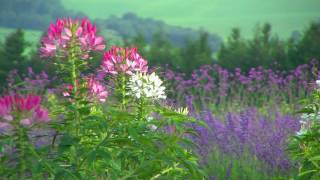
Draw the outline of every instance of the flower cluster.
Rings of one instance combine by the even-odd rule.
[[[52,80],[50,79],[49,79],[48,75],[45,71],[41,71],[41,73],[35,73],[31,67],[28,67],[28,73],[24,75],[19,74],[18,70],[15,69],[10,71],[7,77],[8,87],[8,91],[9,93],[20,92],[22,91],[27,92],[31,94],[37,94],[45,92],[47,87],[48,87]]]
[[[292,136],[299,128],[299,118],[289,115],[285,115],[277,111],[268,115],[264,115],[254,108],[248,108],[238,113],[230,112],[225,114],[220,118],[216,117],[212,112],[206,110],[199,114],[195,112],[191,112],[195,118],[204,120],[208,126],[208,128],[199,126],[200,127],[195,127],[199,135],[196,139],[196,141],[199,145],[199,153],[203,155],[204,159],[208,157],[214,148],[219,149],[224,154],[234,156],[237,158],[243,156],[244,153],[248,152],[252,154],[264,164],[271,172],[278,171],[286,172],[294,166],[287,154],[288,137]]]
[[[129,80],[128,85],[129,90],[130,90],[128,94],[133,96],[138,99],[142,98],[146,98],[154,100],[165,99],[166,99],[165,88],[162,83],[163,83],[161,79],[153,72],[152,74],[138,73],[132,75]]]
[[[142,58],[137,52],[137,48],[122,48],[113,46],[109,51],[104,53],[104,56],[102,64],[102,69],[107,73],[114,74],[123,73],[131,75],[135,72],[137,72],[146,73],[148,70],[147,61]]]
[[[225,100],[236,100],[242,104],[251,106],[260,101],[261,98],[270,99],[280,102],[287,102],[285,101],[296,102],[303,95],[311,94],[314,88],[320,84],[320,80],[313,83],[307,83],[314,81],[315,76],[311,73],[319,64],[315,62],[308,64],[300,65],[294,69],[287,72],[283,71],[284,72],[259,67],[251,68],[248,73],[242,72],[240,68],[236,68],[233,72],[217,65],[206,65],[194,70],[190,77],[182,73],[177,73],[169,69],[166,70],[165,77],[171,85],[170,92],[175,92],[176,97],[181,101],[187,94],[196,94],[209,103],[217,104],[222,102]]]
[[[46,36],[42,38],[42,46],[40,49],[40,55],[43,57],[51,57],[60,56],[64,57],[68,55],[67,49],[73,39],[81,48],[81,53],[80,55],[82,59],[89,59],[89,52],[94,51],[102,51],[105,47],[104,43],[103,45],[104,40],[102,36],[96,36],[96,26],[91,24],[88,19],[84,18],[80,23],[77,19],[73,20],[70,18],[65,18],[63,19],[57,19],[56,23],[49,26]]]
[[[107,97],[108,97],[108,92],[105,86],[104,86],[98,81],[94,78],[90,77],[92,78],[88,78],[88,86],[90,94],[90,97],[93,99],[95,99],[101,102],[105,102]]]
[[[295,134],[299,136],[307,134],[310,129],[314,124],[315,123],[318,121],[319,123],[320,117],[320,112],[316,113],[309,113],[311,114],[303,113],[301,116],[301,118],[299,122],[300,122],[301,126],[300,130]]]
[[[9,95],[0,97],[0,127],[5,128],[3,127],[12,128],[12,124],[18,117],[20,121],[19,123],[24,126],[28,127],[38,123],[46,123],[50,121],[48,114],[48,110],[41,107],[40,102],[41,104],[41,98],[40,96],[30,95],[24,96],[16,94],[17,95]]]

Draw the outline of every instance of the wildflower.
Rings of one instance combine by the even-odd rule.
[[[163,83],[161,79],[153,72],[152,74],[138,73],[132,75],[128,83],[129,91],[128,95],[131,95],[138,99],[143,98],[151,99],[153,100],[166,99],[165,90],[165,88],[162,83]]]
[[[89,91],[91,94],[90,96],[95,99],[99,100],[101,102],[105,102],[107,97],[108,97],[108,91],[107,91],[105,86],[103,86],[100,82],[93,78],[89,78],[88,81],[88,85]]]
[[[147,122],[149,122],[150,124],[146,125],[148,126],[146,127],[152,131],[154,131],[158,129],[158,127],[156,125],[152,124],[151,125],[151,120],[152,121],[155,119],[151,116],[150,116],[146,118]]]
[[[319,89],[320,86],[320,80],[316,80],[316,84]]]
[[[68,84],[64,86],[66,87],[65,88],[63,92],[62,93],[63,96],[65,97],[69,97],[73,90],[74,89],[72,85]]]
[[[39,122],[48,122],[49,120],[49,115],[48,110],[40,107],[36,108],[34,111],[33,118]]]
[[[12,131],[13,127],[7,122],[1,122],[0,120],[0,136],[2,134],[6,134]]]
[[[297,132],[296,133],[297,136],[305,135],[310,130],[314,123],[315,123],[320,120],[320,114],[319,112],[317,113],[312,113],[306,114],[308,113],[303,113],[301,116],[301,118],[299,122],[301,126],[299,131]]]
[[[102,36],[96,36],[96,26],[91,24],[87,18],[82,19],[80,24],[77,19],[73,20],[70,18],[65,18],[63,19],[57,19],[56,23],[49,26],[46,36],[42,38],[42,46],[40,49],[40,53],[41,57],[46,57],[44,58],[51,57],[60,56],[64,57],[68,55],[67,50],[72,40],[75,40],[76,44],[80,46],[82,52],[80,55],[82,59],[87,59],[90,57],[89,54],[92,51],[101,51],[105,49],[105,45],[103,44],[104,40]]]
[[[105,53],[104,54],[102,65],[102,69],[107,73],[114,74],[123,73],[131,75],[135,72],[137,72],[146,73],[148,70],[147,61],[142,58],[137,52],[137,48],[130,48],[132,49],[127,48],[123,49],[124,48],[116,47],[115,46],[111,48],[111,50]]]
[[[308,129],[302,128],[297,132],[296,133],[297,136],[302,136],[306,134],[307,134],[308,131],[306,130]]]
[[[28,95],[24,96],[16,94],[17,95],[4,96],[0,97],[0,117],[1,129],[5,127],[11,127],[11,122],[17,118],[16,115],[19,114],[20,120],[20,124],[27,127],[34,125],[32,124],[41,123],[45,123],[50,121],[48,114],[48,110],[44,108],[42,108],[40,104],[41,102],[41,98],[40,96],[32,95]]]

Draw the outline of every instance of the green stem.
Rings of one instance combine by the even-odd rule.
[[[150,179],[150,180],[154,180],[159,178],[161,176],[170,172],[171,171],[176,169],[176,168],[179,164],[180,163],[176,163],[176,164],[173,165],[175,166],[167,168],[162,171],[158,174],[157,174]]]
[[[73,103],[74,107],[72,111],[74,111],[74,123],[74,127],[73,131],[75,136],[78,137],[80,136],[80,115],[78,109],[78,86],[77,82],[78,78],[78,68],[80,67],[77,67],[77,56],[76,49],[77,47],[75,43],[71,43],[70,55],[71,71],[71,79],[73,87],[72,92],[72,96],[74,101]],[[77,146],[74,147],[74,152],[72,152],[74,159],[75,162],[74,163],[77,168],[78,162],[79,164],[78,151]]]
[[[126,96],[127,96],[126,93],[127,93],[126,90],[126,78],[125,74],[120,74],[120,78],[117,83],[119,83],[120,96],[121,108],[122,110],[126,110],[127,103]]]
[[[82,160],[79,165],[79,169],[88,157],[88,155],[91,155],[89,154],[95,151],[107,141],[110,136],[108,135],[110,134],[106,135],[106,137],[103,137],[105,138],[90,151],[86,154]]]
[[[142,120],[144,116],[144,102],[142,98],[139,100],[138,107],[138,120]]]
[[[25,132],[23,128],[24,127],[19,127],[19,125],[17,125],[18,129],[18,148],[20,152],[19,163],[19,173],[20,179],[23,179],[24,178],[24,174],[26,169],[25,154],[25,142],[24,144],[25,138]]]
[[[73,91],[74,103],[76,109],[74,113],[75,118],[74,116],[76,122],[75,123],[76,127],[75,128],[75,134],[78,138],[79,134],[80,124],[80,120],[78,110],[78,105],[77,100],[78,102],[77,95],[78,88],[77,85],[77,74],[76,59],[74,55],[73,54],[71,60],[72,68],[71,75],[73,87]]]
[[[41,156],[37,153],[33,147],[34,146],[29,145],[28,148],[29,146],[29,151],[31,152],[34,157],[38,159],[38,162],[43,162],[46,167],[49,171],[51,176],[55,177],[54,176],[54,173],[55,175],[54,171],[48,163],[42,160]]]

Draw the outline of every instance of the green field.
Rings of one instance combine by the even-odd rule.
[[[198,28],[202,27],[210,31],[225,37],[229,34],[232,27],[241,27],[244,37],[250,37],[255,26],[259,23],[270,22],[273,26],[274,31],[281,36],[279,37],[285,38],[291,35],[292,31],[297,30],[304,30],[307,25],[312,21],[320,18],[320,0],[256,0],[206,0],[163,0],[159,1],[143,0],[61,0],[67,9],[86,12],[91,18],[105,18],[111,15],[115,15],[120,16],[124,13],[129,12],[133,12],[142,17],[148,17],[162,20],[169,24],[187,27]]]

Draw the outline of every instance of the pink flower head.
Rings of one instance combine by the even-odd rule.
[[[48,111],[49,110],[39,107],[35,109],[33,115],[34,120],[36,120],[36,121],[41,123],[44,122],[44,123],[49,122],[49,118]]]
[[[41,107],[41,98],[40,96],[32,95],[28,95],[24,96],[16,94],[15,95],[5,96],[0,97],[0,122],[3,121],[7,123],[9,123],[16,119],[15,115],[18,113],[21,119],[20,124],[27,127],[33,125],[34,121],[41,122],[47,122],[49,121],[48,112],[47,110]]]
[[[20,124],[26,127],[28,127],[32,126],[33,123],[31,119],[27,118],[26,119],[22,119],[20,122]]]
[[[11,132],[13,128],[11,124],[7,122],[1,122],[0,120],[0,136],[2,134],[6,134]]]
[[[0,116],[2,117],[6,117],[10,115],[12,103],[12,100],[10,96],[2,96],[4,97],[0,97]]]
[[[98,81],[94,78],[90,77],[92,78],[88,78],[88,86],[90,94],[90,98],[91,97],[94,99],[96,99],[101,102],[105,102],[107,97],[108,97],[108,92],[105,86],[104,86]]]
[[[40,106],[41,98],[40,96],[32,95],[28,95],[25,97],[19,95],[15,95],[13,96],[15,109],[21,111],[31,111],[31,110],[36,108]]]
[[[73,85],[69,84],[65,85],[64,84],[64,89],[62,93],[64,97],[69,97],[71,94],[74,88],[73,89]]]
[[[80,54],[81,58],[86,59],[90,58],[89,53],[93,51],[101,51],[105,48],[103,36],[96,36],[96,26],[90,23],[90,21],[86,18],[82,19],[80,23],[79,23],[78,19],[74,20],[70,18],[65,18],[63,19],[57,19],[56,23],[54,24],[51,23],[48,29],[46,36],[42,38],[42,46],[40,49],[40,55],[45,58],[50,57],[62,56],[63,57],[68,55],[68,48],[72,39],[76,41],[80,45],[82,53]]]
[[[122,48],[113,46],[108,52],[104,53],[104,57],[103,59],[102,66],[103,70],[107,73],[114,74],[123,73],[131,75],[134,72],[139,72],[146,73],[148,70],[147,61],[142,58],[137,52],[137,48]]]

